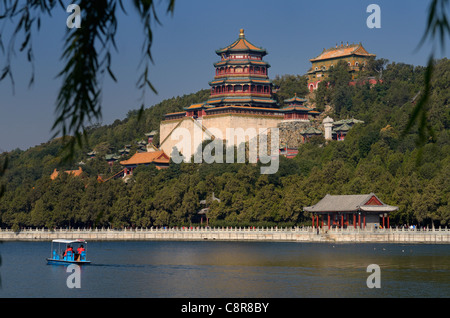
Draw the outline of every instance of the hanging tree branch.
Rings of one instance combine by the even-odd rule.
[[[118,81],[111,68],[112,62],[111,49],[117,50],[115,36],[117,29],[117,6],[126,13],[122,0],[78,0],[76,4],[80,5],[82,16],[82,28],[68,30],[61,59],[66,63],[64,67],[58,75],[62,80],[62,84],[58,94],[55,111],[56,117],[52,129],[54,136],[62,136],[65,143],[64,159],[73,159],[77,145],[81,148],[87,141],[85,130],[89,125],[99,121],[102,117],[101,88],[99,77],[106,73],[115,81]],[[40,14],[44,13],[50,15],[58,2],[64,10],[62,0],[27,0],[25,4],[19,4],[20,0],[1,0],[0,5],[0,20],[19,18],[18,22],[6,50],[2,37],[0,35],[0,52],[6,53],[7,59],[0,75],[0,81],[9,76],[14,88],[14,79],[11,66],[11,58],[14,54],[14,43],[17,36],[22,30],[25,36],[19,51],[26,51],[28,59],[33,65],[34,61],[32,45],[32,31],[40,28]],[[149,80],[149,63],[153,62],[151,52],[153,39],[151,22],[155,21],[160,24],[157,14],[155,0],[134,0],[133,5],[137,10],[144,28],[143,54],[140,66],[144,68],[137,82],[138,87],[143,90],[143,98],[148,87],[156,94],[156,90]],[[173,13],[176,0],[167,0],[167,13]],[[34,69],[30,81],[31,85],[34,81]],[[142,101],[140,114],[144,108],[144,101]]]
[[[434,43],[428,60],[424,80],[424,88],[419,100],[413,110],[403,134],[404,135],[411,131],[412,127],[416,124],[418,124],[418,136],[416,143],[419,148],[419,152],[418,161],[420,161],[423,148],[427,141],[435,139],[435,134],[432,127],[428,121],[428,105],[430,97],[431,86],[431,82],[434,66],[434,53],[436,49],[436,43]],[[418,48],[422,46],[429,37],[431,40],[438,41],[442,52],[444,52],[446,39],[450,36],[450,25],[446,14],[449,9],[450,0],[432,0],[429,8],[429,12],[425,31],[423,36],[419,43]]]

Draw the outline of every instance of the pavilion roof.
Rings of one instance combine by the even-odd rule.
[[[163,152],[165,151],[156,151],[152,152],[149,152],[135,153],[130,159],[123,161],[120,162],[120,164],[125,166],[130,165],[148,164],[151,163],[168,163],[170,162],[170,158]]]
[[[302,135],[318,135],[322,134],[322,131],[316,128],[312,127],[307,127],[309,128],[305,129],[302,131],[301,132]]]
[[[345,57],[353,55],[366,56],[368,57],[376,55],[368,53],[366,49],[365,49],[360,42],[359,44],[350,44],[338,46],[338,45],[334,48],[324,49],[320,55],[315,58],[309,60],[312,62],[323,60],[336,58]]]
[[[298,97],[296,93],[295,96],[291,98],[284,100],[285,103],[295,103],[293,102],[300,103],[304,103],[308,100],[307,99]]]
[[[348,131],[352,128],[347,124],[345,123],[341,125],[340,126],[333,129],[335,131]]]
[[[355,195],[331,195],[327,194],[324,198],[314,205],[308,207],[304,207],[304,211],[311,212],[354,212],[358,211],[377,212],[391,212],[399,209],[397,207],[384,204],[373,192],[369,194]]]
[[[308,112],[312,111],[312,109],[306,106],[302,105],[290,105],[292,106],[288,106],[281,109],[281,111],[285,112],[294,111]]]
[[[351,119],[344,119],[334,122],[334,124],[335,126],[345,124],[350,125],[350,126],[357,123],[364,123],[364,121],[360,120],[358,120],[353,118]]]
[[[106,154],[105,156],[105,160],[109,161],[110,160],[117,160],[121,157],[116,154]]]
[[[244,30],[242,29],[241,28],[239,38],[231,44],[222,49],[216,50],[216,53],[220,55],[221,54],[229,52],[246,52],[246,51],[262,53],[263,55],[267,54],[266,50],[262,48],[256,46],[251,43],[247,40],[245,38]]]

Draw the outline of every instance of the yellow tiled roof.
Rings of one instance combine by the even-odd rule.
[[[234,42],[226,47],[222,49],[217,50],[216,53],[220,54],[229,51],[248,51],[246,50],[256,51],[264,53],[266,53],[265,49],[256,46],[251,43],[247,40],[245,39],[244,30],[242,29],[241,28],[239,38]]]
[[[137,153],[133,155],[130,159],[123,161],[120,162],[121,165],[135,165],[153,163],[169,163],[170,161],[169,157],[163,152],[165,151],[156,151],[154,152],[149,152]]]
[[[342,57],[351,55],[356,54],[356,55],[371,56],[376,56],[373,54],[371,54],[366,51],[362,45],[363,44],[353,44],[349,45],[347,44],[348,45],[343,45],[332,48],[325,50],[318,56],[317,57],[310,60],[311,62],[315,61]]]

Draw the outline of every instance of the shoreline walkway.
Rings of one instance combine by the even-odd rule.
[[[307,242],[360,243],[405,243],[450,244],[450,229],[445,228],[425,229],[410,229],[400,228],[378,229],[356,229],[352,228],[327,230],[310,227],[279,228],[273,227],[254,228],[224,227],[215,228],[207,227],[181,227],[179,228],[157,228],[113,229],[40,229],[32,228],[22,229],[18,232],[8,229],[0,229],[0,241],[50,241],[54,239],[84,239],[90,241],[202,241],[210,240],[223,241],[260,241],[283,242]]]

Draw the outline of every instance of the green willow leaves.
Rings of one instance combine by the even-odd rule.
[[[58,75],[63,80],[56,102],[56,117],[52,129],[54,136],[62,136],[67,141],[65,149],[65,159],[72,159],[77,145],[81,147],[87,141],[85,133],[86,127],[100,121],[102,116],[101,86],[98,79],[106,73],[116,82],[116,78],[112,70],[112,49],[117,50],[115,39],[118,26],[117,22],[118,8],[127,14],[122,0],[79,0],[75,2],[81,9],[82,19],[82,27],[77,29],[68,29],[63,52],[61,58],[66,64]],[[9,76],[14,87],[14,79],[11,67],[11,58],[14,54],[14,45],[17,35],[23,32],[24,39],[20,47],[20,51],[26,51],[29,62],[34,63],[33,50],[31,38],[34,31],[40,29],[41,14],[51,15],[55,8],[66,10],[61,0],[29,0],[25,2],[17,0],[2,0],[0,10],[0,21],[5,19],[18,20],[12,36],[6,49],[3,40],[0,36],[0,50],[7,55],[6,63],[0,74],[0,81]],[[160,23],[157,13],[157,2],[150,0],[134,0],[133,5],[137,11],[143,26],[144,31],[141,67],[143,71],[137,82],[138,87],[143,90],[143,98],[147,87],[156,93],[155,89],[149,79],[149,66],[152,62],[151,48],[153,40],[152,31],[152,22]],[[167,0],[166,12],[173,13],[176,0]],[[34,70],[31,76],[30,84],[34,83]],[[142,102],[141,113],[144,107]]]
[[[418,46],[421,47],[429,37],[434,43],[428,61],[424,79],[424,86],[420,98],[412,112],[408,123],[404,131],[404,135],[410,131],[415,124],[418,124],[418,136],[416,143],[420,148],[418,159],[418,162],[422,157],[423,147],[429,139],[434,140],[436,136],[431,126],[428,121],[428,105],[430,94],[430,88],[434,65],[434,55],[436,48],[436,40],[444,52],[446,40],[450,35],[450,26],[448,18],[446,14],[448,13],[450,1],[448,0],[432,0],[430,4],[428,17],[424,34]]]

